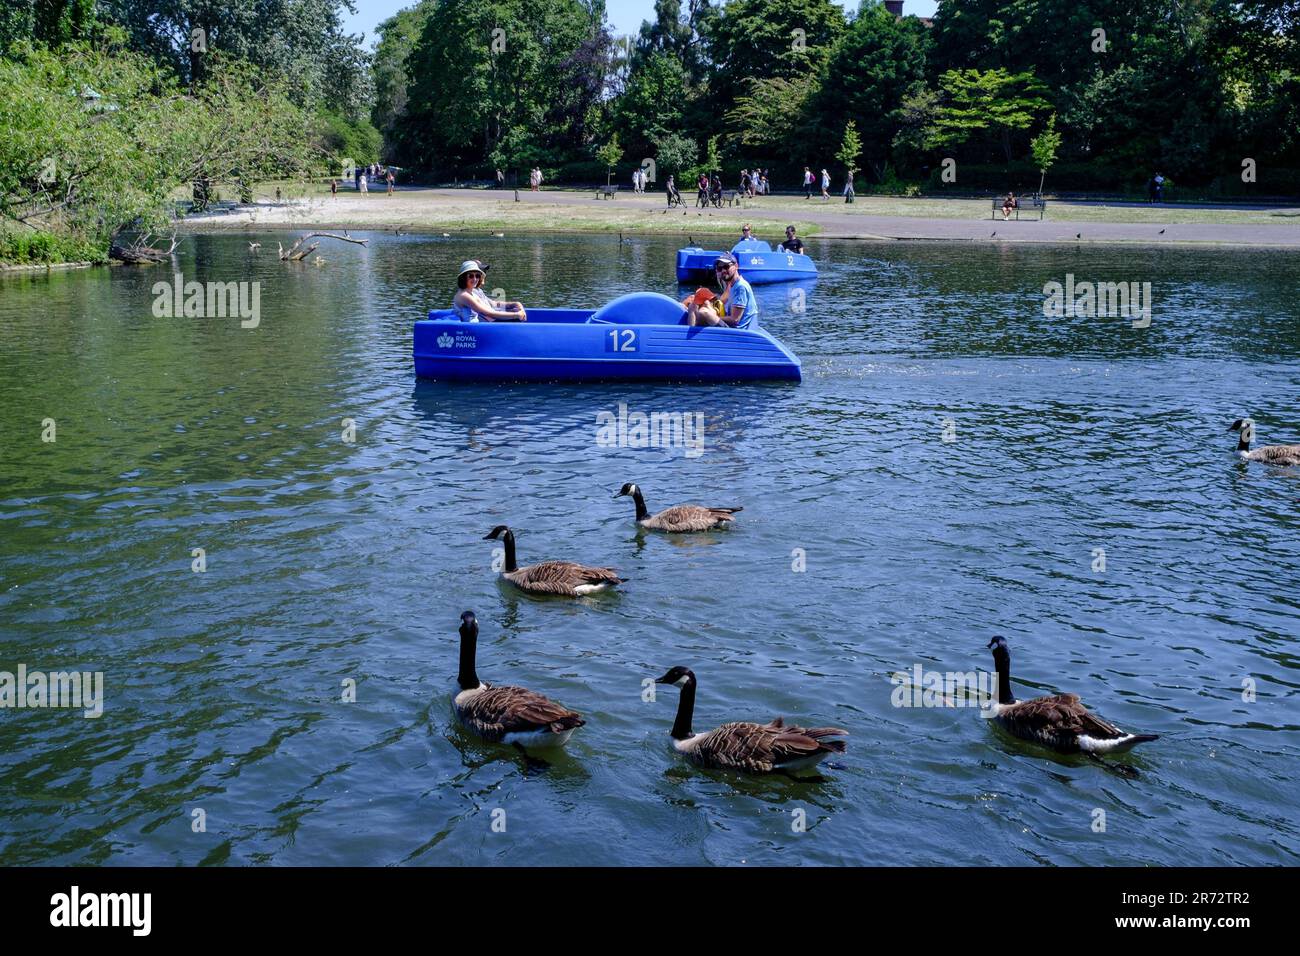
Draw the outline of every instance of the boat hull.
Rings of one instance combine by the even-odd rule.
[[[751,285],[804,280],[817,278],[817,267],[809,256],[781,251],[733,251],[741,274]],[[691,248],[678,250],[676,269],[678,282],[706,282],[713,280],[713,265],[720,252]]]
[[[459,321],[450,311],[434,311],[414,325],[413,352],[416,375],[423,378],[466,381],[572,381],[667,380],[709,382],[734,381],[800,381],[800,360],[762,328],[691,327],[650,322],[625,313],[616,320],[592,320],[592,311],[532,309],[525,323]]]

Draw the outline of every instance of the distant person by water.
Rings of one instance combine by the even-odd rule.
[[[395,177],[391,168],[387,169],[385,178],[387,187],[387,194],[390,195],[394,194]]]
[[[830,177],[827,169],[823,168],[821,171],[821,187],[822,195],[825,200],[829,200],[829,195]]]
[[[814,177],[810,167],[805,166],[803,177],[803,183],[806,199],[810,199],[814,181]]]

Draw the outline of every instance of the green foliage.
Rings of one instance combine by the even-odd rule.
[[[308,164],[306,119],[282,88],[265,81],[258,70],[244,63],[222,63],[201,86],[185,92],[151,59],[126,50],[68,43],[57,51],[27,47],[0,62],[0,222],[13,229],[34,228],[101,244],[127,226],[158,229],[170,218],[169,195],[180,185],[200,179],[217,184],[295,175]]]
[[[887,160],[891,145],[903,124],[903,104],[907,95],[923,83],[925,62],[923,38],[913,27],[916,21],[897,19],[878,3],[866,5],[834,46],[822,74],[812,113],[822,128],[808,131],[803,138],[824,153],[836,147],[825,119],[852,120],[864,140],[864,148],[879,176]]]
[[[39,231],[0,229],[0,263],[22,265],[49,264],[67,262],[88,262],[101,263],[107,260],[106,249],[78,237]]]
[[[670,132],[682,132],[684,109],[688,98],[686,70],[672,54],[659,52],[645,58],[640,69],[634,72],[614,106],[615,124],[623,133],[629,145],[639,151],[647,151],[655,140]]]
[[[291,3],[262,0],[98,0],[99,17],[106,22],[118,24],[128,32],[134,49],[148,53],[187,84],[199,84],[224,62],[243,61],[255,65],[272,79],[290,81],[290,97],[298,106],[334,109],[354,121],[369,115],[374,95],[369,56],[362,48],[357,38],[344,33],[341,16],[345,0],[295,0]]]
[[[851,120],[847,123],[840,151],[837,152],[836,157],[845,168],[848,176],[854,175],[858,169],[858,162],[863,150],[861,138],[857,130],[855,121]]]
[[[941,78],[942,102],[935,116],[929,139],[931,146],[963,145],[991,132],[1000,138],[1008,163],[1012,158],[1010,132],[1029,128],[1036,114],[1051,107],[1043,95],[1045,89],[1029,71],[1013,74],[1002,68],[985,71],[971,69],[946,71]]]
[[[382,138],[380,132],[367,120],[351,121],[339,113],[325,111],[318,115],[315,125],[315,142],[321,152],[328,156],[331,175],[342,175],[343,161],[349,160],[364,165],[379,161]]]
[[[1035,164],[1041,172],[1039,187],[1040,194],[1046,173],[1055,164],[1062,139],[1061,135],[1056,129],[1056,114],[1052,114],[1049,118],[1045,127],[1030,143],[1030,150]]]
[[[406,62],[409,80],[406,117],[396,134],[396,147],[404,163],[440,171],[482,167],[492,154],[511,164],[554,160],[577,153],[588,145],[586,124],[598,84],[589,82],[593,71],[580,67],[585,58],[598,61],[608,54],[608,36],[590,8],[577,0],[444,0],[431,10],[419,39]]]
[[[734,142],[755,149],[764,154],[776,153],[795,140],[799,130],[807,115],[812,97],[817,88],[813,75],[801,75],[793,78],[777,77],[747,80],[735,105],[725,118]]]
[[[655,139],[653,145],[658,177],[661,181],[671,174],[681,177],[696,164],[698,155],[698,146],[690,137],[676,133],[666,132]]]
[[[792,78],[807,74],[817,74],[825,64],[833,46],[847,26],[843,10],[829,0],[729,0],[711,30],[710,47],[716,67],[713,88],[734,93],[745,79],[775,77]]]
[[[438,0],[421,0],[416,6],[401,10],[378,26],[379,39],[374,53],[373,66],[375,98],[370,118],[375,127],[391,137],[394,125],[400,121],[407,103],[409,79],[407,72],[407,59],[417,42]]]
[[[623,154],[623,149],[619,142],[616,132],[609,141],[596,150],[596,155],[600,162],[610,170],[621,161]]]

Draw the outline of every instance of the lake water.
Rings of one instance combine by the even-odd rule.
[[[0,864],[1296,864],[1300,855],[1300,640],[1300,473],[1237,461],[1230,421],[1251,414],[1261,443],[1300,440],[1300,268],[1286,252],[810,242],[822,278],[804,295],[781,286],[759,289],[763,322],[804,360],[802,385],[452,386],[414,381],[410,322],[448,300],[458,262],[476,254],[492,263],[488,284],[537,306],[592,306],[632,289],[672,292],[673,240],[582,237],[451,239],[372,233],[369,248],[325,242],[323,265],[278,263],[269,233],[255,254],[241,235],[187,237],[177,259],[186,280],[260,281],[260,321],[154,317],[152,284],[170,279],[169,267],[0,277],[0,669],[103,671],[104,715],[58,710],[0,710]],[[1122,728],[1162,735],[1127,758],[1135,779],[1008,739],[968,707],[895,708],[895,672],[989,670],[991,636],[1008,636],[1018,696],[1069,690]],[[700,678],[695,728],[772,716],[850,729],[849,749],[813,782],[704,772],[681,763],[668,744],[678,691],[643,700],[643,681],[678,663]],[[515,752],[467,739],[452,726],[447,702],[463,609],[478,614],[482,678],[531,686],[582,712],[588,722],[548,768],[528,768]],[[517,529],[520,563],[555,557],[616,566],[630,580],[619,594],[575,601],[530,599],[497,584],[485,532],[503,522]],[[1043,284],[1075,280],[1152,282],[1153,320],[1043,316]],[[610,448],[597,444],[597,415],[619,408],[704,414],[703,450]],[[624,481],[639,482],[652,509],[689,501],[745,507],[730,532],[678,538],[638,534],[628,499],[610,500]]]

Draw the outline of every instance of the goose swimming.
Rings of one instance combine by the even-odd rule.
[[[843,740],[827,739],[848,736],[847,730],[830,727],[808,729],[796,726],[786,726],[780,716],[765,725],[749,722],[726,723],[706,733],[695,734],[691,728],[697,682],[694,673],[688,668],[676,665],[655,682],[679,687],[681,691],[676,718],[670,734],[677,752],[701,767],[742,771],[752,773],[791,772],[810,768],[832,753],[844,753],[847,745]]]
[[[1240,432],[1237,450],[1244,460],[1263,462],[1283,466],[1300,466],[1300,444],[1262,446],[1251,451],[1250,446],[1254,439],[1254,421],[1249,418],[1235,420],[1230,427],[1230,431]]]
[[[1015,736],[1050,747],[1062,753],[1085,753],[1091,756],[1126,752],[1138,744],[1158,739],[1158,735],[1126,733],[1086,709],[1075,694],[1051,695],[1018,702],[1012,694],[1010,683],[1010,653],[1005,638],[998,636],[990,641],[998,677],[998,701],[991,707],[993,719]]]
[[[527,748],[559,747],[565,745],[576,729],[586,723],[579,714],[542,695],[521,687],[513,686],[494,687],[479,680],[475,668],[478,626],[474,612],[466,611],[461,615],[459,668],[457,682],[458,688],[453,697],[453,707],[457,718],[464,727],[490,743],[504,743]]]
[[[566,561],[548,561],[523,567],[517,566],[513,531],[504,525],[498,525],[483,540],[503,539],[505,551],[505,568],[500,577],[524,591],[534,593],[582,596],[607,590],[627,580],[619,577],[615,569],[604,567],[592,567]]]
[[[650,516],[641,491],[635,483],[626,483],[614,497],[630,496],[634,499],[636,510],[636,522],[640,527],[672,533],[699,532],[723,527],[734,520],[734,514],[741,511],[742,507],[708,507],[691,504],[674,506]]]

